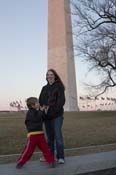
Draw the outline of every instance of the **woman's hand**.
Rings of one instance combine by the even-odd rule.
[[[45,114],[47,114],[49,107],[50,106],[45,106]]]

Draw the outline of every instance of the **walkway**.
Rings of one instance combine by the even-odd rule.
[[[57,165],[56,168],[48,168],[48,167],[47,163],[43,162],[35,161],[29,161],[22,169],[18,170],[15,168],[16,164],[15,163],[5,164],[1,164],[0,167],[0,175],[77,175],[97,170],[105,169],[110,168],[116,167],[116,151],[111,151],[109,152],[105,152],[93,154],[77,156],[70,157],[66,157],[66,161],[64,165]]]

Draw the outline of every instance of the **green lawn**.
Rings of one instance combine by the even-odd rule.
[[[63,134],[64,136],[65,148],[71,148],[85,146],[113,143],[116,143],[116,112],[114,111],[112,112],[65,112],[64,117]],[[24,113],[15,112],[3,114],[1,111],[0,116],[0,155],[7,154],[20,153],[26,142],[26,131],[24,123],[25,115]]]

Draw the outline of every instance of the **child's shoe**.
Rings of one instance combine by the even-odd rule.
[[[16,169],[20,169],[24,166],[18,163],[16,166]]]

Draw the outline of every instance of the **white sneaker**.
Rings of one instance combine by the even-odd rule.
[[[46,159],[44,157],[40,157],[40,162],[46,162]],[[57,161],[57,159],[54,160]]]
[[[40,162],[46,162],[45,158],[44,157],[40,157]]]
[[[60,158],[59,160],[58,158],[58,163],[60,164],[64,164],[64,159]]]

